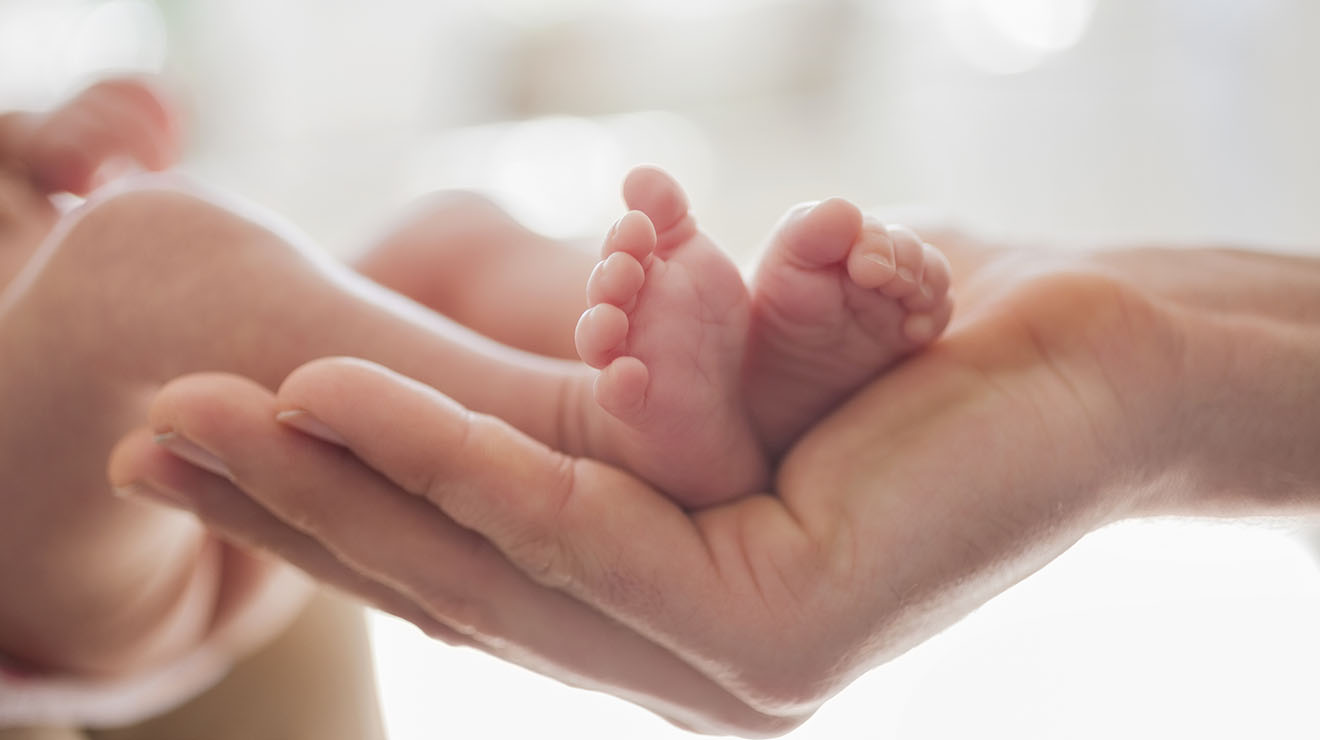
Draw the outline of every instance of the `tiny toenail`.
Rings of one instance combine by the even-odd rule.
[[[928,299],[933,296],[933,291],[928,285],[923,282],[918,287],[920,293],[923,297]]]
[[[864,259],[888,269],[893,269],[893,263],[881,254],[876,253],[865,254]]]
[[[897,274],[899,278],[907,282],[913,282],[915,279],[915,274],[910,269],[903,267],[897,268]]]

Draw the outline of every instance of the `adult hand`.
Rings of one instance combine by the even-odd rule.
[[[1117,518],[1154,512],[1314,510],[1320,477],[1316,331],[1320,270],[1314,262],[1233,253],[1140,251],[1054,260],[944,242],[955,263],[963,309],[945,340],[868,387],[812,430],[784,459],[773,492],[698,512],[684,512],[641,481],[594,461],[567,458],[494,419],[466,412],[432,389],[360,360],[322,360],[293,372],[276,395],[233,376],[202,375],[176,380],[155,398],[150,424],[183,436],[206,451],[218,476],[185,464],[152,444],[146,428],[123,440],[111,461],[111,478],[196,513],[228,538],[271,551],[448,639],[470,643],[572,682],[612,690],[693,729],[757,734],[781,731],[799,722],[855,676],[929,636],[1044,564],[1088,531]]]

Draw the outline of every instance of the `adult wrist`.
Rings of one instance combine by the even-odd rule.
[[[1152,512],[1215,515],[1281,514],[1320,510],[1320,260],[1229,250],[1135,250],[1106,256],[1109,263],[1122,265],[1167,319],[1177,341],[1178,369],[1164,393],[1165,417],[1147,425],[1145,440],[1158,459],[1148,499]]]
[[[1320,511],[1320,328],[1285,322],[1220,316],[1201,321],[1207,325],[1191,357],[1204,367],[1197,391],[1182,415],[1194,435],[1184,435],[1183,456],[1170,467],[1171,477],[1186,479],[1191,513],[1214,515],[1265,515]]]

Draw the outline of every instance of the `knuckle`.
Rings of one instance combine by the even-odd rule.
[[[511,536],[505,552],[523,571],[537,582],[549,587],[558,589],[569,587],[574,581],[565,548],[559,537],[540,528],[529,529]]]
[[[559,455],[547,473],[541,495],[536,497],[540,503],[530,516],[524,517],[524,525],[509,538],[508,553],[531,576],[540,583],[558,589],[568,588],[577,580],[579,564],[568,544],[573,525],[568,519],[577,479],[577,462],[567,456]]]

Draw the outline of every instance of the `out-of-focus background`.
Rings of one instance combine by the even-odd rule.
[[[620,212],[618,181],[634,162],[655,161],[676,173],[689,189],[700,220],[745,263],[779,213],[794,202],[838,194],[866,204],[919,204],[996,234],[1063,244],[1133,240],[1216,241],[1320,252],[1320,3],[1295,0],[449,0],[0,0],[0,107],[44,107],[108,70],[157,70],[174,81],[189,106],[186,171],[279,211],[335,252],[349,258],[408,200],[437,188],[475,188],[494,196],[527,223],[554,236],[596,238]],[[1320,572],[1290,524],[1157,521],[1111,526],[934,640],[865,677],[822,710],[793,738],[1317,737]],[[565,687],[476,653],[433,644],[406,625],[380,615],[371,620],[385,712],[392,738],[674,738],[684,734],[622,701]]]

